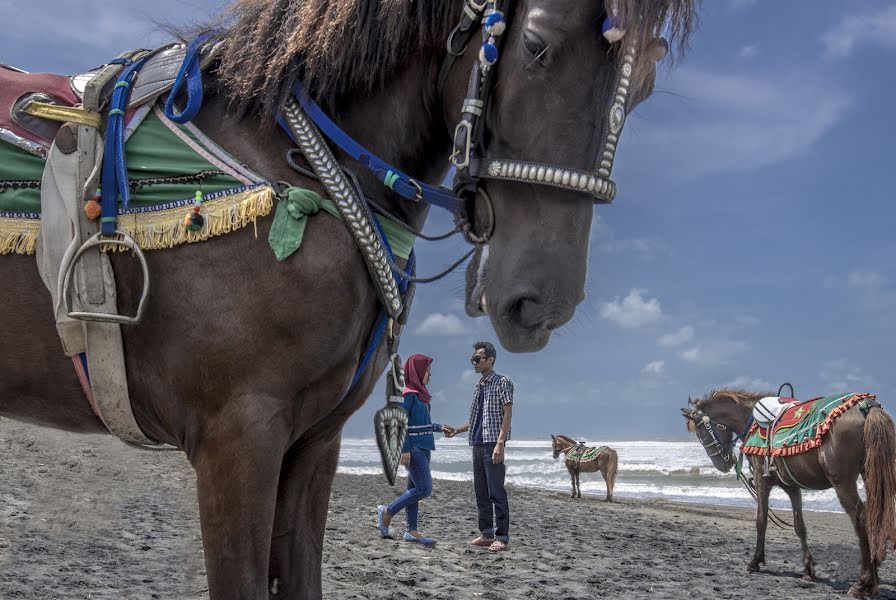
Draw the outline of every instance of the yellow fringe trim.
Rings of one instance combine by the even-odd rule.
[[[181,207],[151,213],[120,215],[118,226],[134,238],[141,249],[150,250],[170,248],[185,243],[194,243],[225,234],[255,223],[258,217],[266,216],[272,211],[274,192],[270,186],[263,186],[232,195],[203,202],[201,211],[204,221],[202,229],[195,232],[188,231],[184,224],[184,217],[192,212],[193,204],[187,204]],[[112,246],[116,249],[123,250],[123,246]]]
[[[188,231],[184,224],[184,217],[192,211],[192,204],[156,212],[119,215],[119,228],[132,236],[143,250],[166,249],[185,243],[194,243],[225,234],[255,223],[258,217],[269,215],[273,207],[274,191],[270,186],[262,186],[239,193],[203,202],[201,212],[204,219],[203,229],[195,232]],[[11,253],[27,255],[34,254],[40,226],[39,220],[0,218],[0,255]],[[106,250],[125,250],[123,246],[112,245],[102,248]]]
[[[34,255],[41,222],[37,219],[19,219],[4,217],[0,217],[0,255],[13,253],[24,255]]]

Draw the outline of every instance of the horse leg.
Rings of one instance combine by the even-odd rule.
[[[188,456],[196,472],[201,526],[210,597],[215,600],[268,600],[268,568],[271,536],[281,460],[288,442],[287,432],[272,425],[280,420],[264,414],[247,415],[248,409],[239,416],[221,414],[203,425],[194,442],[187,441]],[[232,404],[238,406],[263,406],[257,397],[247,397]]]
[[[580,476],[581,472],[580,470],[576,470],[575,476],[577,497],[581,499],[581,491]]]
[[[803,552],[804,560],[804,566],[803,579],[809,581],[814,580],[814,562],[809,549],[807,541],[807,532],[803,517],[801,491],[799,488],[789,488],[784,488],[791,501],[794,524],[794,529],[800,540]]]
[[[321,567],[325,528],[331,489],[339,457],[341,421],[338,427],[309,432],[292,446],[284,458],[280,478],[280,485],[277,495],[274,528],[271,540],[271,555],[269,571],[270,598],[307,599],[322,598]]]
[[[748,565],[747,569],[751,572],[756,572],[760,570],[760,564],[765,564],[765,541],[767,525],[769,498],[771,487],[767,481],[761,475],[758,469],[754,478],[757,495],[757,513],[756,518],[757,540],[753,558]]]
[[[858,493],[856,480],[845,480],[834,487],[839,501],[850,518],[859,541],[861,561],[859,581],[848,590],[850,595],[859,598],[869,595],[875,595],[879,590],[879,584],[877,564],[872,558],[865,523],[866,518],[864,505]]]
[[[605,501],[609,502],[612,501],[612,490],[610,481],[608,477],[607,471],[606,467],[600,471],[605,483],[606,488],[606,492]]]
[[[568,467],[568,471],[571,477],[572,493],[571,497],[574,498],[576,497],[576,474],[572,467]]]

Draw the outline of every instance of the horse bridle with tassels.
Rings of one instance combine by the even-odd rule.
[[[483,41],[478,60],[474,61],[459,121],[455,128],[451,161],[456,170],[454,193],[466,201],[468,214],[472,200],[482,191],[478,183],[484,179],[514,181],[554,187],[588,194],[597,203],[610,203],[616,195],[616,184],[610,178],[618,142],[626,117],[626,109],[636,51],[635,43],[629,42],[624,48],[622,62],[613,81],[611,98],[602,118],[605,133],[600,145],[601,149],[594,172],[562,167],[547,163],[497,158],[486,158],[486,114],[489,109],[506,24],[512,19],[516,3],[512,0],[466,0],[461,20],[449,36],[447,43],[447,56],[440,71],[438,86],[441,95],[452,65],[459,56],[463,55],[481,22]],[[473,242],[487,241],[488,232]],[[487,227],[494,228],[493,221]]]
[[[729,429],[726,425],[716,422],[703,412],[696,402],[689,398],[688,403],[693,406],[693,413],[695,422],[698,426],[702,424],[703,426],[713,439],[713,443],[705,444],[701,439],[700,442],[706,451],[709,457],[720,456],[727,462],[731,460],[731,454],[738,441],[743,442],[753,423],[753,416],[750,417],[743,431],[739,433],[732,430],[733,435],[730,443],[727,447],[722,443],[718,430],[725,431]],[[715,452],[710,452],[710,449],[715,449]]]

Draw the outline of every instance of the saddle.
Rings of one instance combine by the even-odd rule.
[[[764,426],[757,420],[750,429],[741,449],[742,453],[774,457],[789,456],[809,451],[821,445],[824,437],[838,417],[857,404],[865,413],[873,406],[879,406],[874,395],[852,393],[812,399],[787,405],[777,418]]]

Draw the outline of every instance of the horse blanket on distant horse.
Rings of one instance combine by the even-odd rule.
[[[879,406],[874,395],[852,393],[813,399],[797,403],[784,411],[769,427],[761,427],[759,423],[753,424],[741,449],[743,454],[768,455],[775,457],[789,456],[806,452],[821,445],[824,437],[838,417],[857,404],[864,414],[872,407]]]

